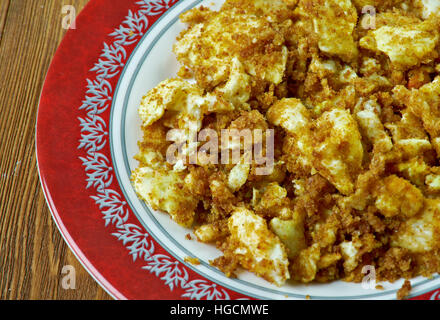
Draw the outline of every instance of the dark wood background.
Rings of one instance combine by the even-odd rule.
[[[45,76],[51,60],[66,30],[62,29],[62,21],[65,16],[62,12],[63,5],[74,5],[78,14],[89,0],[0,0],[0,300],[7,299],[112,299],[109,295],[103,290],[83,268],[65,243],[52,219],[41,188],[37,171],[35,148],[35,125],[39,98]],[[66,290],[62,288],[63,268],[67,265],[72,265],[76,271],[76,289]]]

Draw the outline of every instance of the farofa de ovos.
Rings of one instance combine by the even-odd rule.
[[[172,219],[184,227],[192,228],[199,241],[215,244],[224,254],[211,262],[229,276],[234,276],[237,268],[242,267],[281,287],[289,279],[301,282],[328,282],[339,279],[362,282],[364,265],[374,266],[378,282],[432,275],[440,271],[440,62],[439,56],[440,6],[439,1],[361,0],[227,0],[219,12],[202,7],[185,12],[180,19],[189,25],[177,40],[173,50],[182,66],[177,78],[164,81],[144,97],[139,111],[143,124],[144,139],[139,144],[138,167],[133,173],[132,180],[138,195],[154,209],[168,212]],[[272,129],[275,133],[274,166],[270,175],[256,175],[257,164],[169,164],[166,159],[168,146],[167,133],[172,129],[186,129],[185,141],[197,137],[197,133],[206,128],[214,130],[219,134],[225,129]],[[377,13],[374,19],[365,20],[361,12],[366,5],[373,5]],[[376,24],[365,29],[365,21]],[[195,78],[196,84],[188,82],[188,78]]]

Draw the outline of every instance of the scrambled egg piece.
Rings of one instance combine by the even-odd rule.
[[[251,77],[245,72],[243,64],[239,60],[238,58],[234,57],[232,60],[230,73],[228,81],[222,86],[219,86],[216,91],[222,97],[231,103],[237,108],[247,109],[248,105],[247,103],[250,98],[251,92]]]
[[[155,210],[161,210],[169,213],[176,222],[185,227],[191,227],[194,221],[195,211],[198,201],[194,196],[190,194],[184,186],[184,176],[180,173],[164,169],[152,169],[148,167],[145,167],[136,169],[133,175],[133,183],[139,196],[146,201]]]
[[[306,167],[310,167],[316,169],[319,173],[330,181],[342,194],[349,194],[353,192],[353,175],[361,170],[363,157],[363,147],[361,141],[361,136],[358,129],[358,125],[351,115],[349,111],[336,109],[324,113],[313,124],[310,113],[298,99],[284,99],[272,107],[268,112],[267,116],[270,122],[276,125],[283,127],[290,135],[299,154],[294,153],[290,155],[295,157]],[[313,133],[313,126],[317,126]]]
[[[250,170],[251,165],[249,161],[246,160],[247,156],[243,156],[239,163],[236,165],[234,167],[230,172],[228,178],[228,187],[234,192],[240,189],[246,182],[248,178]]]
[[[414,89],[409,93],[409,101],[406,103],[410,111],[415,115],[419,116],[423,123],[423,127],[429,134],[436,150],[440,155],[440,146],[436,139],[440,137],[440,75],[431,82],[424,85],[420,88],[418,90]]]
[[[273,28],[267,17],[246,13],[234,7],[230,9],[226,5],[225,10],[216,13],[212,13],[207,19],[192,25],[180,37],[174,48],[177,57],[180,62],[194,72],[195,77],[202,88],[210,89],[229,81],[229,76],[234,67],[234,60],[240,62],[248,74],[255,78],[275,84],[281,83],[283,79],[287,61],[288,51],[284,43],[283,35]]]
[[[311,114],[305,107],[298,99],[291,98],[289,99],[284,99],[275,104],[267,113],[268,120],[275,125],[283,127],[288,133],[295,135],[302,136],[303,134],[308,135],[311,128],[310,123]]]
[[[265,220],[249,210],[242,208],[238,208],[229,219],[228,224],[232,240],[237,242],[237,246],[235,252],[242,266],[260,276],[280,286],[284,284],[286,280],[290,278],[288,267],[289,264],[285,248],[279,238],[270,231]]]
[[[392,246],[404,248],[416,253],[421,253],[440,248],[440,201],[437,199],[426,199],[425,209],[421,213],[421,214],[406,221],[392,238]]]
[[[194,233],[199,241],[206,243],[212,243],[225,237],[229,235],[228,229],[226,221],[222,220],[217,222],[206,224],[199,226],[195,229]]]
[[[421,157],[415,157],[405,162],[400,163],[397,165],[397,169],[404,177],[406,179],[419,188],[422,188],[424,185],[428,175],[430,172],[430,167],[426,163]],[[428,183],[425,184],[428,185]]]
[[[204,114],[210,112],[220,112],[231,111],[235,109],[229,102],[219,98],[215,95],[211,94],[204,95],[202,89],[181,79],[177,78],[164,81],[150,91],[143,97],[139,111],[140,116],[144,126],[148,126],[152,124],[163,117],[166,111],[177,114],[176,121],[181,128],[189,127],[184,125],[193,121],[197,123],[199,128]]]
[[[318,264],[321,257],[321,251],[319,245],[315,243],[311,246],[301,251],[294,263],[291,266],[291,274],[293,279],[305,283],[312,282],[315,278],[319,268]]]
[[[421,16],[423,19],[427,19],[432,15],[436,16],[440,16],[440,1],[438,0],[415,0],[414,3],[415,7],[418,7],[421,11]]]
[[[374,145],[374,147],[383,152],[387,152],[392,149],[393,145],[391,138],[385,130],[385,128],[379,117],[381,113],[381,106],[375,101],[369,100],[363,104],[361,109],[360,107],[356,112],[356,118],[363,135]]]
[[[348,272],[352,271],[358,266],[359,262],[359,252],[362,246],[362,242],[359,241],[359,239],[356,239],[352,241],[345,241],[340,244],[341,253],[344,260],[344,269]]]
[[[432,174],[426,175],[426,177],[425,182],[427,187],[430,192],[435,192],[435,193],[440,191],[440,174],[436,173],[438,174]]]
[[[299,163],[305,170],[310,172],[313,166],[310,157],[313,149],[312,144],[312,133],[311,131],[312,127],[311,112],[297,99],[291,98],[289,99],[283,99],[276,103],[268,110],[267,115],[269,122],[284,129],[288,132],[291,144],[288,151],[289,158],[294,158],[294,161]]]
[[[341,193],[346,195],[351,194],[354,190],[354,176],[359,173],[362,167],[363,155],[363,146],[361,142],[361,136],[356,122],[348,110],[344,110],[335,109],[326,112],[317,120],[316,127],[315,144],[313,153],[314,157],[313,162],[314,166],[319,173],[330,181]]]
[[[358,49],[353,37],[353,32],[357,23],[358,16],[355,8],[350,0],[300,0],[298,9],[299,13],[312,20],[315,32],[319,38],[318,42],[320,50],[326,53],[337,56],[347,61],[354,60],[358,54]]]
[[[290,220],[283,220],[279,218],[273,218],[270,222],[270,227],[272,231],[276,234],[285,246],[287,250],[287,254],[290,259],[295,258],[302,250],[306,248],[306,243],[304,233],[304,223],[302,218],[297,214]]]
[[[294,214],[291,208],[291,200],[287,196],[287,190],[279,185],[278,183],[272,182],[263,188],[259,193],[258,201],[255,199],[253,207],[256,213],[262,216],[267,217],[275,217],[280,218],[284,220],[291,220]]]
[[[375,205],[381,213],[386,217],[391,217],[399,215],[402,215],[408,218],[412,217],[418,214],[424,205],[424,197],[421,191],[406,180],[395,176],[389,176],[383,180],[383,184],[379,186],[378,195]]]
[[[401,119],[400,122],[388,123],[384,126],[391,131],[394,143],[407,158],[415,157],[424,153],[432,149],[432,145],[420,119],[413,113],[408,110],[405,110]]]
[[[432,60],[438,57],[438,53],[435,49],[438,43],[439,37],[439,33],[436,29],[437,21],[428,20],[415,24],[400,26],[395,26],[385,25],[375,30],[369,31],[368,35],[360,39],[359,43],[362,48],[369,49],[373,51],[385,53],[390,59],[392,63],[401,68],[408,68],[416,65],[420,63]]]

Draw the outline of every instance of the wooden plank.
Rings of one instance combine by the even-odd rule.
[[[10,2],[10,0],[2,0],[0,3],[0,43],[1,45],[1,41],[4,27],[6,20],[6,18]]]
[[[32,1],[16,0],[12,1],[0,0],[0,32],[3,31],[0,46],[0,73],[2,77],[0,84],[0,244],[0,300],[5,299],[111,299],[82,267],[64,242],[50,215],[39,182],[37,170],[35,150],[35,124],[39,97],[47,70],[53,55],[65,31],[61,26],[63,5],[74,5],[78,13],[89,0],[36,0]],[[76,290],[64,290],[61,285],[63,276],[62,269],[64,265],[72,265],[76,271]]]

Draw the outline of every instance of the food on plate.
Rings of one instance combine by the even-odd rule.
[[[232,278],[241,267],[278,286],[284,285],[287,281],[310,282],[329,282],[340,279],[360,283],[365,276],[364,266],[374,267],[377,281],[393,281],[438,273],[440,268],[440,3],[436,0],[227,0],[219,11],[198,7],[182,14],[180,20],[188,25],[176,40],[173,50],[182,67],[174,79],[166,79],[144,96],[139,111],[144,136],[139,145],[138,168],[133,171],[132,180],[138,195],[154,209],[166,212],[182,227],[191,229],[198,241],[215,245],[224,254],[210,262]],[[407,282],[399,294],[406,297],[411,286]]]

